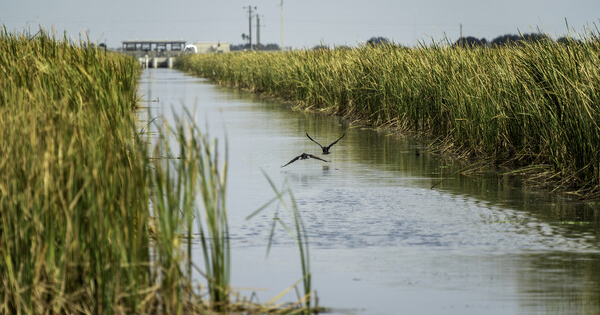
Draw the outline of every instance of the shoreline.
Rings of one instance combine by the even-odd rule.
[[[181,58],[174,68],[193,75],[210,79],[216,84],[255,93],[261,97],[279,101],[293,109],[337,116],[349,122],[408,136],[428,144],[435,153],[462,163],[470,174],[481,171],[520,176],[529,184],[557,195],[583,200],[600,199],[600,159],[594,154],[596,146],[600,147],[600,128],[594,123],[596,115],[600,120],[600,104],[594,103],[595,83],[600,77],[595,71],[581,72],[571,81],[560,80],[560,76],[571,74],[573,65],[567,62],[574,51],[600,52],[600,43],[594,38],[589,43],[577,44],[537,43],[505,48],[432,48],[408,49],[391,46],[358,48],[353,50],[328,50],[289,52],[278,54],[264,54],[251,52],[222,55],[188,55]],[[537,65],[541,58],[561,59],[553,63]],[[580,61],[591,68],[596,57]],[[540,72],[547,76],[539,78]],[[474,77],[480,82],[472,83]]]

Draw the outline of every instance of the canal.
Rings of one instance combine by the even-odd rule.
[[[455,175],[460,166],[438,158],[424,145],[399,136],[330,117],[293,110],[283,104],[262,99],[252,94],[219,87],[204,79],[192,77],[172,69],[145,69],[141,77],[140,92],[150,106],[150,115],[171,123],[187,109],[194,115],[196,124],[222,143],[227,139],[229,150],[228,205],[232,251],[232,286],[246,296],[256,295],[258,301],[265,302],[301,279],[299,252],[293,241],[282,229],[276,231],[276,241],[267,257],[266,252],[274,206],[248,221],[247,216],[275,196],[263,172],[278,186],[288,183],[297,202],[309,236],[313,289],[317,291],[320,306],[329,307],[337,314],[600,314],[600,244],[597,206],[550,196],[547,192],[533,190],[512,178],[492,175]],[[322,144],[328,144],[345,135],[331,150],[330,155],[321,155],[321,149],[306,137],[306,133]],[[288,161],[304,152],[326,159],[327,163],[315,159],[301,160],[282,168]],[[296,298],[293,291],[281,300],[292,301]],[[199,266],[203,257],[194,257]]]

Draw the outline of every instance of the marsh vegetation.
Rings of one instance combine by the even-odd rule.
[[[531,181],[558,192],[568,192],[577,197],[594,198],[600,196],[600,161],[597,152],[600,145],[600,128],[597,123],[600,117],[600,41],[597,33],[587,32],[580,41],[564,40],[559,43],[549,40],[532,41],[499,47],[465,47],[446,45],[428,45],[412,48],[389,45],[365,46],[357,48],[305,50],[281,53],[263,53],[253,52],[211,55],[190,55],[178,60],[176,67],[196,75],[210,78],[219,83],[264,94],[295,103],[302,108],[333,114],[379,126],[387,126],[412,131],[433,140],[436,146],[488,168],[503,167],[503,172],[526,174]]]
[[[138,116],[140,102],[135,90],[139,70],[136,60],[123,55],[108,53],[85,42],[75,43],[66,38],[57,38],[42,31],[36,34],[9,34],[5,29],[0,37],[0,246],[0,314],[133,314],[231,313],[236,311],[264,313],[289,311],[306,312],[310,306],[308,297],[294,305],[256,304],[232,291],[229,285],[230,254],[226,205],[227,154],[221,158],[216,142],[184,117],[174,126],[156,126],[157,134],[147,133],[149,122],[140,122]],[[191,262],[192,243],[199,244],[205,263],[199,266]],[[202,274],[204,281],[193,280],[192,273]]]

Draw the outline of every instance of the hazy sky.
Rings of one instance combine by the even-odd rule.
[[[453,43],[460,35],[460,23],[463,36],[485,37],[488,41],[505,34],[530,33],[538,28],[555,38],[567,34],[566,18],[570,28],[578,32],[600,25],[600,0],[498,0],[494,1],[478,0],[401,0],[395,1],[373,0],[366,1],[316,0],[283,0],[283,23],[284,45],[296,48],[311,47],[320,44],[353,46],[374,36],[382,36],[404,45],[413,45],[419,41],[442,40],[445,36]],[[87,32],[92,41],[104,42],[110,47],[120,47],[123,39],[181,39],[192,43],[196,41],[242,43],[242,33],[248,33],[248,11],[243,7],[256,7],[261,21],[260,35],[261,43],[281,43],[281,0],[160,0],[1,0],[0,5],[0,21],[10,32],[27,30],[38,31],[39,25],[48,30],[54,29],[60,37],[65,31],[69,37],[76,39]],[[253,35],[256,39],[256,19],[253,19]]]

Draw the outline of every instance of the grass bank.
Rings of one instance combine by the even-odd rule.
[[[137,104],[136,85],[140,70],[135,59],[101,50],[86,42],[74,43],[66,38],[58,39],[42,31],[32,36],[11,34],[5,30],[0,36],[0,188],[0,314],[206,314],[243,312],[258,313],[307,310],[298,306],[257,305],[235,295],[229,286],[230,260],[227,213],[225,206],[227,163],[218,157],[216,144],[191,123],[183,121],[175,126],[163,126],[151,141],[141,130],[136,111]],[[204,256],[204,266],[196,266],[190,259],[195,241]],[[193,273],[204,276],[204,282],[193,277]]]
[[[301,107],[360,120],[373,125],[387,125],[416,132],[437,140],[441,146],[472,160],[486,161],[489,166],[503,165],[534,177],[538,182],[562,192],[567,191],[579,197],[600,198],[600,126],[600,41],[597,34],[590,33],[580,42],[571,41],[559,44],[553,41],[540,41],[499,48],[466,48],[442,46],[407,48],[392,45],[372,47],[308,50],[279,53],[261,53],[255,52],[203,55],[188,55],[178,60],[176,67],[196,75],[211,78],[218,83],[262,93],[296,103]]]
[[[144,251],[149,241],[145,225],[149,219],[148,208],[143,201],[149,198],[148,192],[138,188],[146,186],[143,156],[136,147],[132,130],[135,124],[134,107],[136,103],[135,86],[138,69],[132,60],[94,49],[83,49],[65,39],[58,40],[41,32],[32,38],[22,35],[10,35],[5,30],[0,39],[0,206],[0,268],[2,279],[0,286],[0,311],[5,314],[56,313],[117,313],[121,310],[138,309],[144,298],[141,292],[152,286],[152,279],[148,273],[149,251]]]

